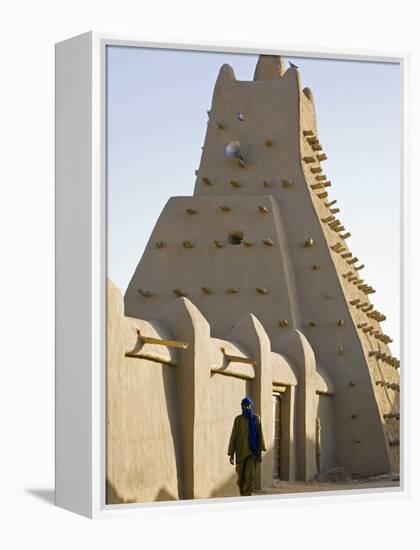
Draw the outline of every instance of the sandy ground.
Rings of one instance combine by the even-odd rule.
[[[395,476],[384,475],[376,477],[359,479],[350,481],[334,482],[320,482],[316,481],[304,482],[291,482],[278,480],[274,481],[272,488],[261,491],[254,490],[252,495],[284,494],[300,493],[342,490],[355,490],[376,488],[377,489],[391,487],[400,487],[399,477]]]

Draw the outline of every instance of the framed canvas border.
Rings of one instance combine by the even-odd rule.
[[[165,509],[175,512],[229,509],[233,505],[248,508],[299,504],[309,502],[338,502],[342,499],[361,501],[409,497],[410,478],[410,363],[408,343],[410,339],[410,247],[409,118],[409,55],[405,53],[390,53],[360,50],[339,50],[334,48],[210,41],[193,43],[150,41],[98,32],[90,32],[56,44],[56,164],[55,168],[56,190],[56,421],[56,505],[91,518],[100,518],[141,514],[155,514]],[[315,493],[259,496],[247,498],[217,498],[205,500],[106,505],[106,494],[106,209],[106,52],[108,46],[118,46],[257,54],[275,54],[283,56],[398,63],[401,69],[401,137],[400,207],[401,291],[400,295],[401,333],[401,468],[400,487]]]

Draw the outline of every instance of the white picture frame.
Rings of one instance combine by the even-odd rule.
[[[181,509],[239,506],[276,506],[287,504],[290,499],[308,498],[321,503],[323,498],[336,499],[346,498],[361,499],[361,492],[354,491],[346,496],[335,493],[280,495],[243,501],[233,498],[187,501],[109,505],[105,503],[105,306],[106,285],[105,255],[106,245],[105,206],[106,159],[105,153],[106,113],[105,109],[106,47],[114,45],[133,47],[168,48],[187,50],[268,54],[399,63],[401,68],[402,125],[401,134],[401,210],[402,229],[401,294],[401,396],[401,485],[397,488],[363,491],[363,498],[378,499],[385,491],[389,498],[399,498],[408,492],[409,468],[406,448],[409,407],[406,389],[409,379],[409,366],[406,360],[407,345],[405,329],[409,319],[408,241],[407,234],[410,193],[408,174],[408,146],[407,85],[409,58],[405,52],[392,54],[366,51],[338,51],[327,48],[315,51],[284,45],[265,45],[255,48],[240,44],[207,43],[203,44],[158,43],[104,33],[90,32],[56,44],[56,479],[56,505],[90,518],[103,518],[121,515],[156,512],[164,506]]]

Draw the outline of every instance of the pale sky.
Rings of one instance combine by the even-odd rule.
[[[205,135],[213,90],[220,66],[224,63],[231,64],[238,80],[252,80],[258,55],[251,55],[125,47],[108,47],[107,76],[107,275],[124,292],[139,261],[158,217],[170,196],[191,196]],[[322,167],[334,186],[334,195],[341,209],[340,219],[353,236],[346,241],[353,253],[364,263],[363,278],[377,290],[371,299],[376,308],[388,317],[381,328],[395,340],[390,346],[394,354],[399,356],[400,296],[400,69],[398,64],[302,58],[285,58],[298,64],[302,86],[309,86],[314,94],[319,136],[328,157]]]

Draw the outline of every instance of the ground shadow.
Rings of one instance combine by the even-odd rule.
[[[106,504],[118,504],[123,503],[125,502],[123,498],[118,492],[112,483],[107,479],[106,480]]]
[[[44,501],[51,505],[55,505],[55,490],[50,488],[39,489],[31,488],[25,488],[26,493],[30,494]]]
[[[178,498],[169,492],[164,488],[161,488],[158,492],[154,500],[157,501],[169,501],[178,500]]]
[[[240,496],[239,489],[236,482],[237,481],[237,477],[236,473],[230,476],[226,481],[215,487],[211,493],[210,498],[231,497],[236,496]]]

